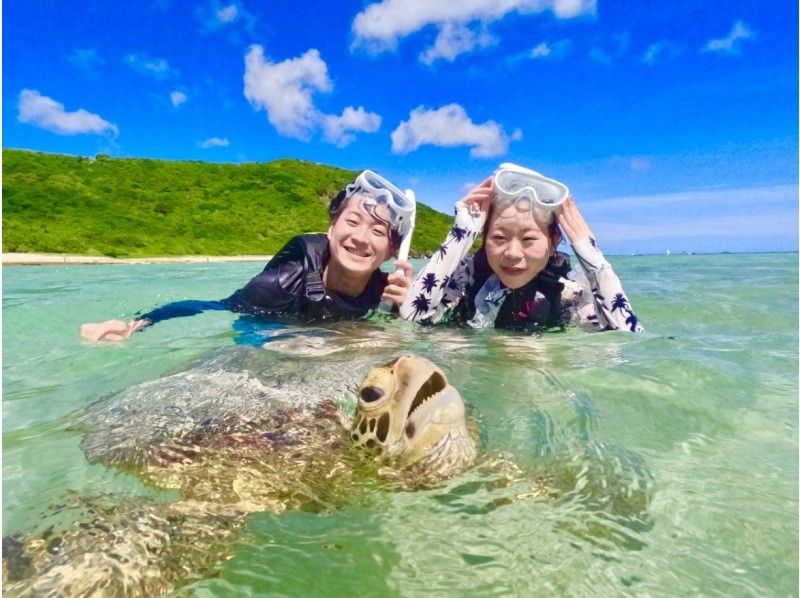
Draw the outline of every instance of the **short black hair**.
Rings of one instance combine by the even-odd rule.
[[[346,187],[341,189],[330,203],[328,209],[330,225],[336,222],[339,216],[344,210],[347,204],[348,197]],[[379,218],[381,220],[387,223],[389,230],[390,244],[395,253],[399,249],[402,239],[398,231],[391,227],[391,224]]]
[[[331,201],[328,208],[329,219],[332,223],[338,215],[344,209],[345,205],[345,200],[347,196],[347,192],[346,188],[342,188],[337,194]]]

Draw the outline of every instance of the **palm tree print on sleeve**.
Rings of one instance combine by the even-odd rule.
[[[628,324],[629,329],[634,332],[638,330],[638,319],[633,312],[627,299],[622,293],[617,293],[612,301],[611,310],[612,313],[618,310],[622,313],[626,315],[625,323]]]
[[[438,282],[435,273],[431,272],[425,275],[422,279],[421,283],[423,288],[428,294],[432,293]]]
[[[453,243],[458,244],[462,243],[466,240],[473,241],[477,235],[477,231],[471,232],[457,225],[453,225],[445,241],[437,250],[437,251],[442,259],[447,255],[448,247]]]
[[[463,295],[465,285],[472,281],[472,259],[466,256],[468,251],[481,229],[482,222],[479,216],[468,211],[456,208],[456,219],[445,240],[418,275],[405,302],[400,309],[401,314],[405,319],[434,323],[439,321],[453,308],[459,303]]]
[[[445,240],[418,275],[411,288],[406,300],[400,308],[401,317],[426,323],[436,323],[442,320],[460,301],[464,294],[465,287],[472,282],[472,259],[466,254],[482,228],[482,217],[480,213],[471,211],[467,206],[457,205],[455,220]]]
[[[578,312],[582,313],[580,320],[601,330],[629,330],[633,332],[639,332],[643,329],[628,300],[623,290],[619,279],[600,250],[594,238],[588,238],[573,244],[573,248],[591,289],[592,295],[591,300],[587,297],[582,306],[576,306]],[[596,317],[590,320],[588,316],[592,311]]]
[[[605,304],[605,299],[597,287],[592,288],[592,293],[595,303],[595,308],[597,312],[597,325],[603,330],[608,330],[612,329],[609,323],[610,321],[608,309]]]
[[[416,320],[420,314],[425,314],[429,311],[430,307],[429,299],[423,294],[419,294],[413,299],[412,304],[414,311],[411,319]]]

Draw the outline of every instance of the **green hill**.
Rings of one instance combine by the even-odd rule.
[[[222,164],[135,159],[115,159],[99,154],[95,159],[7,149],[3,151],[3,250],[7,252],[37,252],[132,257],[209,255],[273,254],[296,233],[328,230],[327,205],[340,189],[358,173],[289,158],[268,163]],[[434,250],[444,237],[452,218],[419,204],[412,255]]]

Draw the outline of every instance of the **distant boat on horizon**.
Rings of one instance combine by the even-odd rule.
[[[665,251],[665,255],[669,256],[670,254],[671,256],[671,251],[672,250],[668,249]]]

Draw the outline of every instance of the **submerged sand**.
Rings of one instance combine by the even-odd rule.
[[[2,265],[48,265],[71,264],[144,264],[167,263],[194,263],[217,262],[247,262],[252,261],[267,262],[272,256],[260,255],[213,256],[181,256],[161,257],[115,258],[104,256],[91,256],[64,254],[18,253],[2,253]]]

